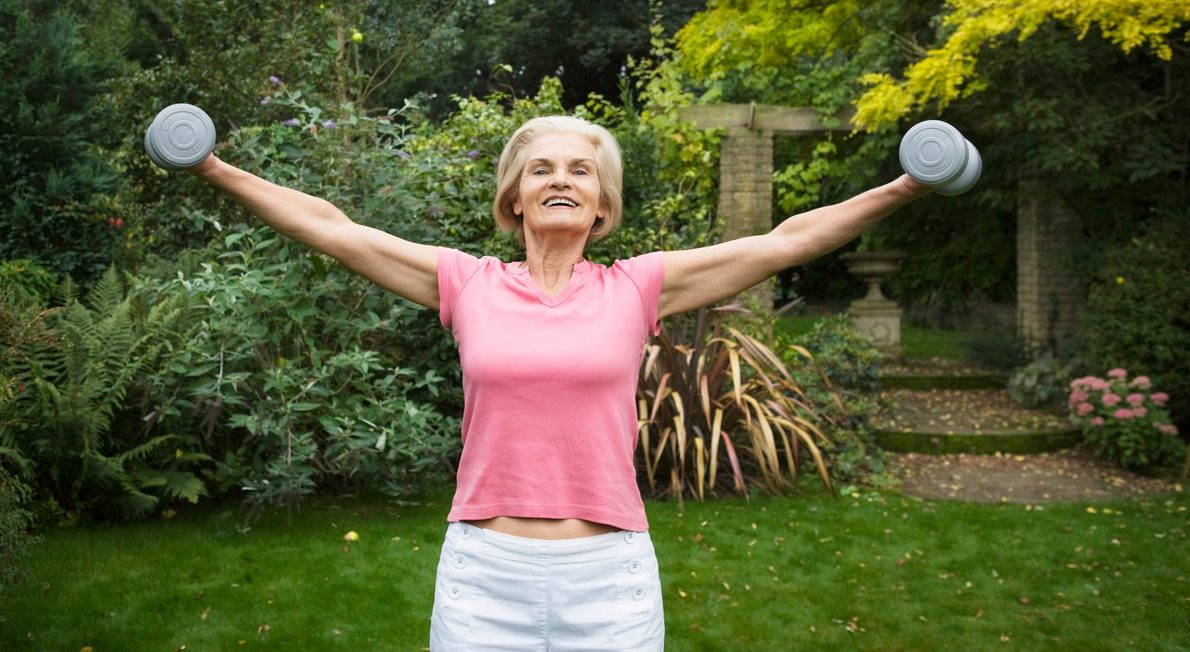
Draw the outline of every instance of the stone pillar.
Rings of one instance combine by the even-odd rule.
[[[1017,249],[1018,284],[1017,289],[1018,325],[1020,334],[1030,348],[1054,350],[1076,331],[1080,312],[1085,302],[1085,289],[1076,282],[1062,264],[1063,258],[1081,236],[1081,224],[1077,215],[1061,200],[1036,186],[1021,187],[1020,202],[1018,206]]]
[[[773,166],[772,162],[773,136],[771,131],[732,128],[721,142],[719,200],[718,210],[725,224],[722,240],[727,241],[747,236],[766,233],[772,229],[772,188]],[[768,279],[740,296],[744,304],[753,304],[766,311],[772,309],[773,279]]]

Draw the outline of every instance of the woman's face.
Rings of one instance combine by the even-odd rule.
[[[572,232],[585,238],[590,232],[600,211],[600,184],[597,174],[594,145],[587,139],[577,134],[553,133],[541,135],[525,147],[525,164],[520,177],[517,198],[513,205],[513,213],[523,216],[526,233]]]

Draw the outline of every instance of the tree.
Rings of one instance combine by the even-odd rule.
[[[1188,5],[1177,2],[930,1],[900,2],[845,0],[834,2],[716,1],[678,33],[676,43],[682,68],[708,101],[756,101],[813,106],[826,114],[849,106],[858,108],[857,120],[871,128],[844,138],[784,145],[791,160],[778,167],[776,193],[783,208],[790,211],[841,198],[873,180],[895,174],[898,132],[912,120],[940,116],[958,125],[980,148],[987,165],[977,192],[944,202],[919,202],[868,236],[873,243],[907,248],[911,255],[892,288],[900,297],[952,313],[975,298],[1012,299],[1014,285],[1013,232],[1019,181],[1029,180],[1060,194],[1083,216],[1091,245],[1068,256],[1081,277],[1087,278],[1108,243],[1145,229],[1148,222],[1184,214],[1190,186],[1184,173],[1190,148],[1190,127],[1177,111],[1190,85],[1185,46]]]
[[[533,95],[546,77],[558,77],[564,89],[563,104],[569,108],[583,104],[592,93],[618,99],[619,85],[630,59],[647,57],[650,49],[651,27],[655,19],[670,34],[705,5],[705,0],[624,0],[606,3],[585,4],[561,0],[473,0],[460,6],[460,39],[465,46],[425,68],[396,80],[385,95],[390,105],[405,97],[417,96],[439,116],[453,107],[451,96],[485,96],[496,90],[518,98]]]
[[[1190,21],[1190,4],[1180,0],[1012,0],[993,2],[982,0],[947,0],[951,11],[941,16],[942,44],[922,51],[922,56],[904,70],[902,82],[895,80],[889,73],[873,72],[860,80],[871,86],[857,102],[856,123],[862,127],[873,128],[896,121],[907,112],[935,102],[940,110],[952,102],[987,88],[989,80],[976,69],[981,52],[1015,36],[1018,41],[1026,41],[1048,24],[1056,22],[1074,30],[1079,41],[1096,31],[1101,38],[1117,46],[1126,55],[1140,47],[1164,62],[1172,60],[1176,41],[1190,41],[1190,34],[1182,27]]]
[[[108,211],[117,186],[115,173],[107,154],[116,140],[116,117],[100,99],[116,67],[115,62],[94,56],[82,48],[78,20],[70,13],[57,8],[56,3],[3,0],[0,4],[0,147],[0,187],[5,188],[0,200],[0,260],[33,259],[57,275],[95,276],[108,265],[115,237]]]

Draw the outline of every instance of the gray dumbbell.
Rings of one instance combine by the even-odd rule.
[[[901,142],[899,152],[900,162],[904,171],[917,181],[932,187],[936,193],[949,196],[958,195],[968,191],[977,183],[982,170],[982,162],[978,150],[956,128],[945,122],[937,120],[927,120],[915,125],[907,131]]]
[[[159,112],[145,133],[144,142],[146,153],[157,166],[170,170],[179,170],[189,168],[203,161],[214,148],[216,133],[213,123],[207,114],[193,105],[180,103],[171,105]]]

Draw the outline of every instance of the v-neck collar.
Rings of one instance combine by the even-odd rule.
[[[518,262],[507,265],[506,269],[540,301],[546,307],[555,307],[563,303],[579,289],[585,280],[586,273],[590,270],[591,263],[584,258],[575,263],[572,269],[571,274],[564,288],[557,294],[551,297],[545,293],[532,276],[525,262]]]

